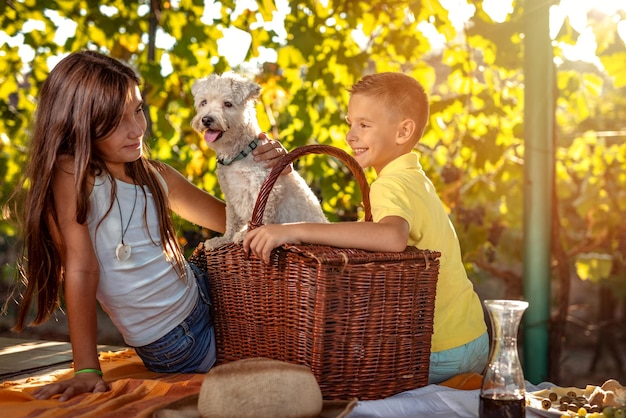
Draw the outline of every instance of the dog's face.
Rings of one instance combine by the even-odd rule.
[[[213,74],[208,77],[198,80],[194,83],[191,90],[193,95],[196,113],[192,120],[191,124],[194,129],[203,135],[204,139],[211,148],[226,146],[226,142],[236,142],[244,135],[243,141],[249,140],[249,134],[245,135],[250,128],[257,125],[254,104],[260,93],[260,86],[256,83],[230,71],[221,75]],[[252,132],[253,136],[257,132]]]

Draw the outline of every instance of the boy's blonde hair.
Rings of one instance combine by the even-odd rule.
[[[429,118],[429,105],[427,95],[422,85],[415,79],[403,73],[395,72],[383,72],[364,76],[349,89],[350,95],[360,94],[375,98],[392,114],[396,114],[404,119],[408,118],[414,120],[416,127],[413,137],[414,143],[418,142],[423,133]]]

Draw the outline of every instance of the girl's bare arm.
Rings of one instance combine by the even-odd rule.
[[[162,162],[158,166],[168,185],[169,193],[169,200],[173,211],[185,219],[193,223],[220,233],[225,232],[226,218],[224,202],[195,186],[176,170]],[[271,141],[262,144],[254,150],[255,158],[262,162],[266,162],[270,166],[286,153],[280,143],[276,141]],[[289,166],[286,171],[290,170]]]
[[[88,369],[100,369],[97,348],[97,339],[96,292],[99,276],[99,268],[87,226],[76,223],[76,195],[74,187],[73,170],[68,164],[60,164],[64,169],[57,169],[52,186],[58,218],[58,229],[52,229],[56,245],[61,251],[64,270],[64,294],[75,370]],[[57,394],[62,395],[58,400],[63,401],[83,392],[103,392],[108,390],[108,386],[97,373],[81,373],[71,379],[50,384],[37,389],[33,394],[38,399],[47,399]]]

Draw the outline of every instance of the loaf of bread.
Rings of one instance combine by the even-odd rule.
[[[611,379],[605,382],[601,387],[605,392],[604,403],[605,406],[609,406],[618,407],[626,406],[626,387],[622,386],[617,380]]]
[[[250,358],[231,362],[215,367],[208,372],[202,384],[198,401],[198,410],[202,418],[318,418],[324,406],[320,388],[312,372],[307,367],[265,358]]]
[[[617,380],[611,379],[606,381],[600,386],[593,387],[593,391],[586,396],[589,400],[590,404],[595,405],[599,405],[602,407],[619,407],[626,406],[626,387],[622,386]]]

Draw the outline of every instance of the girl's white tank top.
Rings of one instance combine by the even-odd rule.
[[[128,345],[135,347],[146,345],[157,340],[183,321],[193,309],[198,297],[198,293],[193,273],[188,264],[186,278],[181,279],[162,249],[154,198],[148,189],[116,180],[118,206],[116,201],[111,202],[111,178],[107,176],[97,176],[90,198],[90,214],[88,220],[89,230],[100,268],[97,298],[104,311],[108,314]],[[128,225],[123,241],[131,246],[131,257],[123,262],[116,258],[116,248],[121,241],[122,231]],[[147,229],[144,218],[146,212]]]

